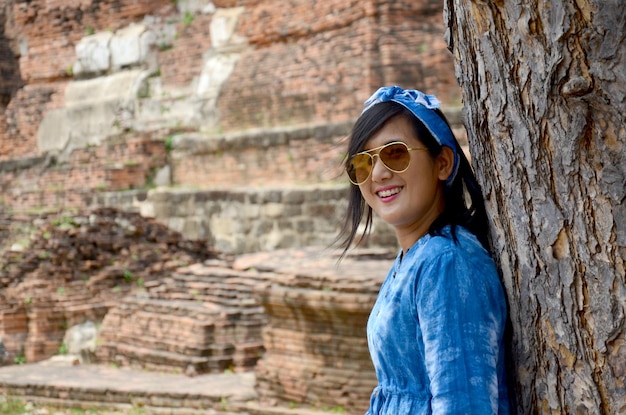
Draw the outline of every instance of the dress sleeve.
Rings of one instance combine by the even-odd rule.
[[[418,284],[416,294],[417,315],[424,345],[425,362],[432,396],[431,406],[433,414],[483,414],[498,413],[498,379],[497,366],[506,310],[502,304],[501,292],[496,285],[499,281],[494,267],[487,262],[470,264],[460,253],[452,250],[441,253],[426,268]]]

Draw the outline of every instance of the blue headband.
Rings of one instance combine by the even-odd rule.
[[[459,155],[457,151],[457,142],[449,126],[434,110],[439,108],[439,100],[433,95],[427,95],[417,90],[405,90],[396,85],[389,87],[381,87],[364,103],[364,107],[363,113],[379,103],[392,101],[402,105],[420,120],[426,127],[439,145],[448,147],[453,151],[454,157],[453,171],[446,181],[446,185],[450,186],[457,174],[459,162]]]

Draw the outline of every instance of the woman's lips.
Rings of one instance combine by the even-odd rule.
[[[390,187],[386,188],[376,191],[376,195],[380,198],[384,200],[388,200],[390,198],[397,195],[402,189],[402,187],[396,186],[394,187]]]

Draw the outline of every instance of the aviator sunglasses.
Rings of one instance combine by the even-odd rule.
[[[429,150],[426,148],[410,148],[403,142],[392,142],[382,146],[358,153],[351,157],[346,167],[346,171],[350,182],[356,185],[361,185],[370,177],[374,164],[374,157],[378,156],[386,168],[395,173],[404,173],[409,167],[411,159],[409,152],[415,150]],[[378,152],[373,154],[372,153],[378,150]]]

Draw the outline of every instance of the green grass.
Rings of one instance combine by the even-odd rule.
[[[63,409],[45,405],[35,405],[18,398],[10,397],[0,396],[0,415],[25,415],[35,413],[39,413],[34,409],[47,409],[46,413],[53,413],[71,415],[85,415],[89,414],[94,415],[104,414],[109,415],[115,414],[136,415],[146,415],[147,413],[144,409],[135,407],[131,409],[122,411],[113,411],[109,409],[81,408],[63,408]]]
[[[15,415],[24,414],[26,411],[26,405],[23,401],[9,397],[0,397],[0,415]]]

